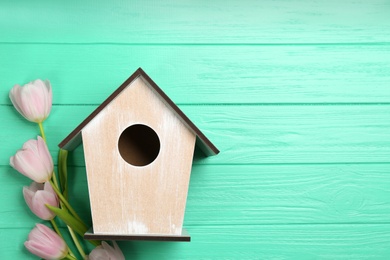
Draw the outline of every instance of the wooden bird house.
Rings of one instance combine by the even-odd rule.
[[[183,228],[183,221],[195,146],[199,147],[207,156],[219,154],[218,150],[209,140],[152,80],[140,67],[93,112],[59,144],[61,149],[72,150],[82,142],[83,144],[93,225],[93,230],[86,233],[85,237],[91,239],[110,239],[119,240],[123,239],[189,241],[190,237]]]

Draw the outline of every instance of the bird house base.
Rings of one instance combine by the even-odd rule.
[[[142,234],[121,235],[115,234],[94,234],[93,232],[93,228],[91,228],[84,234],[84,238],[88,240],[132,240],[155,241],[171,241],[186,242],[190,242],[191,238],[187,231],[183,228],[182,230],[182,234],[180,235],[174,235],[152,234],[146,234],[148,235]]]

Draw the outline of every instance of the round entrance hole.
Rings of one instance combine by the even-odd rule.
[[[153,162],[157,157],[159,153],[160,149],[160,141],[158,136],[156,132],[151,128],[145,125],[141,124],[137,124],[129,127],[125,129],[119,137],[118,146],[120,154],[125,161],[130,164],[136,166],[145,166]]]

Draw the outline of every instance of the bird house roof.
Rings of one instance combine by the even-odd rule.
[[[218,149],[199,129],[174,103],[141,68],[139,68],[117,89],[100,105],[80,124],[59,144],[60,148],[68,150],[72,150],[78,146],[82,141],[81,132],[86,125],[96,116],[127,87],[136,79],[141,76],[148,84],[173,113],[197,136],[197,140],[196,144],[207,156],[211,155],[215,155],[219,153]]]

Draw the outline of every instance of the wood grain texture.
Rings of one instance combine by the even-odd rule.
[[[182,231],[186,201],[196,138],[195,134],[183,124],[181,120],[147,84],[142,78],[138,77],[133,81],[111,102],[96,115],[82,130],[82,135],[89,189],[94,233],[100,235],[142,235],[153,234],[180,235]],[[118,139],[129,126],[139,124],[150,127],[158,137],[160,144],[158,155],[150,164],[140,167],[127,162],[119,152]]]
[[[217,156],[196,160],[195,164],[263,164],[278,163],[283,164],[290,163],[351,163],[358,162],[362,163],[389,162],[390,158],[390,130],[390,105],[371,105],[367,106],[351,105],[307,105],[293,106],[289,105],[229,106],[179,106],[188,116],[222,152]],[[62,106],[53,108],[52,117],[45,124],[47,131],[53,133],[48,139],[50,149],[54,154],[57,150],[56,145],[96,107],[89,106]],[[34,126],[23,121],[14,111],[13,107],[0,106],[0,120],[8,126],[6,137],[3,142],[4,156],[1,157],[0,165],[8,165],[9,161],[8,155],[12,155],[16,149],[20,148],[24,139],[34,137]],[[77,148],[72,157],[71,165],[85,166],[82,148]],[[11,135],[23,127],[27,127],[31,129],[30,133],[24,132],[19,135]],[[59,120],[64,120],[67,124],[61,124]]]
[[[240,226],[198,226],[188,229],[192,236],[192,243],[162,242],[117,242],[128,259],[252,259],[362,259],[387,260],[390,253],[390,225],[366,224],[361,225],[346,224],[344,225],[262,225]],[[9,239],[4,233],[0,233],[0,239],[9,241],[0,253],[0,257],[7,259],[18,257],[18,259],[38,259],[28,254],[20,245],[23,243],[25,235],[30,229],[9,229],[8,232],[15,235]]]
[[[22,84],[37,78],[47,78],[52,81],[55,105],[45,127],[51,152],[55,156],[58,143],[138,67],[143,67],[153,79],[210,139],[222,151],[217,157],[203,159],[196,154],[190,185],[184,225],[191,235],[192,243],[120,242],[127,259],[382,259],[390,259],[390,160],[390,56],[390,2],[386,0],[306,1],[293,0],[235,1],[125,1],[0,1],[0,139],[2,143],[0,150],[0,259],[36,259],[22,247],[28,233],[38,219],[26,208],[20,188],[31,183],[8,166],[9,158],[27,139],[36,137],[37,127],[24,121],[9,104],[8,91],[16,83]],[[71,188],[70,201],[90,225],[91,220],[83,154],[80,148],[70,155]]]
[[[159,46],[137,45],[76,45],[58,44],[54,45],[42,44],[0,44],[0,56],[2,60],[0,75],[8,75],[3,78],[0,90],[0,104],[9,104],[8,91],[15,84],[24,84],[37,78],[50,79],[53,87],[55,104],[88,104],[99,105],[139,67],[143,68],[171,99],[178,104],[210,104],[305,103],[331,104],[336,103],[389,103],[390,97],[390,45],[316,45],[312,46],[290,45],[283,46],[275,45],[264,46],[218,45],[205,46],[191,45],[163,45]]]
[[[336,0],[303,2],[299,0],[288,1],[276,0],[238,2],[233,0],[225,1],[175,1],[163,2],[152,0],[143,1],[142,3],[117,0],[108,2],[102,1],[73,1],[65,3],[58,3],[46,0],[35,3],[26,0],[17,2],[3,1],[0,6],[0,29],[3,33],[0,41],[5,42],[83,43],[88,42],[133,43],[220,43],[224,44],[233,43],[344,43],[389,42],[388,30],[390,23],[388,16],[390,9],[390,2],[383,0],[348,0],[341,2]]]
[[[184,222],[185,227],[189,230],[194,226],[267,225],[328,224],[388,224],[390,216],[390,164],[352,164],[322,165],[314,164],[312,165],[195,165],[192,172]],[[38,220],[25,206],[22,194],[22,185],[30,185],[27,179],[6,166],[0,166],[0,182],[8,185],[3,189],[4,199],[0,201],[0,228],[29,228]],[[91,217],[86,172],[85,167],[69,167],[71,185],[70,200],[91,226]]]
[[[62,149],[71,151],[81,143],[80,133],[84,126],[88,124],[97,114],[112,102],[120,95],[132,84],[138,83],[139,79],[142,79],[146,86],[151,89],[155,96],[156,96],[164,103],[164,107],[168,108],[190,131],[196,135],[197,143],[196,145],[203,151],[206,156],[216,155],[220,151],[210,141],[176,105],[164,92],[145,72],[142,68],[139,68],[128,78],[108,97],[80,124],[58,145]],[[131,96],[130,95],[128,103],[129,106],[133,106],[138,101]],[[137,105],[142,105],[149,102],[146,100]],[[137,107],[133,107],[128,111],[137,110]]]

